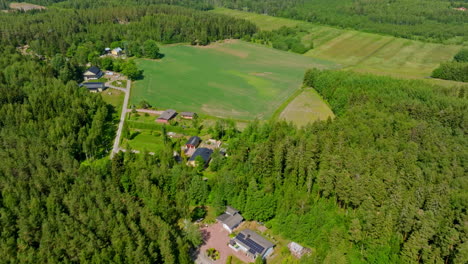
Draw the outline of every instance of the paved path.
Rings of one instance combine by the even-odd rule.
[[[125,119],[127,112],[129,99],[130,95],[131,82],[132,81],[128,80],[127,81],[126,89],[110,85],[111,84],[106,84],[108,87],[122,91],[125,93],[125,96],[123,104],[122,109],[120,120],[113,147],[111,154],[111,160],[115,154],[119,152],[119,146],[122,132]]]

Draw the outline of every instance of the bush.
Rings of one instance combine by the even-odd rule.
[[[455,62],[450,62],[442,63],[438,68],[433,71],[432,76],[432,77],[437,78],[448,80],[460,81],[463,82],[468,82],[468,62],[459,62],[453,61]]]
[[[458,62],[468,62],[468,49],[466,48],[465,48],[461,50],[454,56],[454,60]]]

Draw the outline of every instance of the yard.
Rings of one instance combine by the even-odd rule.
[[[216,43],[206,47],[197,47],[181,45],[162,47],[161,51],[166,55],[161,61],[138,59],[138,66],[144,70],[144,79],[136,82],[132,90],[131,101],[134,105],[144,99],[157,108],[172,108],[181,111],[192,111],[212,116],[248,120],[259,119],[268,120],[278,107],[301,86],[304,73],[307,69],[314,67],[323,68],[332,68],[338,66],[325,60],[316,60],[303,56],[241,41],[229,41],[225,43]]]

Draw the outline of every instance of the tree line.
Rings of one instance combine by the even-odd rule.
[[[441,79],[459,81],[464,82],[468,82],[468,49],[464,48],[459,51],[454,57],[452,61],[441,63],[439,67],[434,70],[432,74],[432,77]]]

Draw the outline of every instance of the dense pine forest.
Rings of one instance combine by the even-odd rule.
[[[434,86],[422,81],[401,80],[349,72],[310,70],[304,75],[304,87],[313,87],[330,105],[337,118],[312,123],[302,128],[279,121],[253,122],[239,132],[231,122],[219,120],[211,130],[212,136],[227,143],[227,158],[216,152],[209,167],[210,177],[205,179],[203,169],[176,162],[172,153],[180,146],[166,143],[163,150],[153,155],[120,152],[112,160],[108,158],[115,132],[113,115],[118,110],[104,102],[101,96],[77,87],[85,64],[91,62],[104,68],[123,67],[121,60],[107,61],[97,59],[105,47],[122,45],[129,56],[153,58],[160,55],[147,50],[157,48],[154,43],[186,43],[200,45],[227,38],[241,38],[272,43],[275,48],[302,53],[312,47],[298,46],[299,40],[286,38],[288,28],[259,33],[253,24],[244,20],[203,12],[217,6],[223,6],[412,38],[421,38],[433,41],[466,41],[466,14],[451,9],[467,2],[424,1],[424,5],[408,1],[303,1],[299,0],[227,1],[152,0],[126,1],[87,1],[31,0],[30,3],[54,6],[44,11],[0,13],[0,254],[2,263],[192,263],[192,255],[202,239],[197,226],[191,222],[193,206],[209,206],[220,214],[226,205],[236,206],[247,220],[260,221],[283,237],[314,248],[313,254],[302,259],[302,263],[465,263],[468,258],[468,173],[468,97],[466,87],[449,88]],[[448,65],[465,65],[460,73],[444,63],[436,74],[452,74],[445,79],[455,79],[466,74],[467,52],[463,49]],[[0,0],[0,7],[5,8],[10,1]],[[17,49],[29,45],[27,53]]]
[[[378,0],[374,1],[360,0],[313,0],[262,0],[258,1],[250,0],[128,0],[121,1],[103,0],[63,1],[59,0],[33,0],[25,2],[47,5],[59,2],[58,6],[69,8],[94,8],[105,5],[118,6],[124,4],[139,5],[164,4],[179,5],[204,10],[208,10],[218,6],[270,15],[296,19],[377,33],[382,33],[404,38],[419,39],[427,41],[453,43],[460,43],[467,42],[468,38],[466,31],[468,20],[467,11],[458,10],[458,8],[468,8],[468,2],[461,0],[456,1],[442,0]],[[8,1],[1,0],[0,5],[6,5]]]

